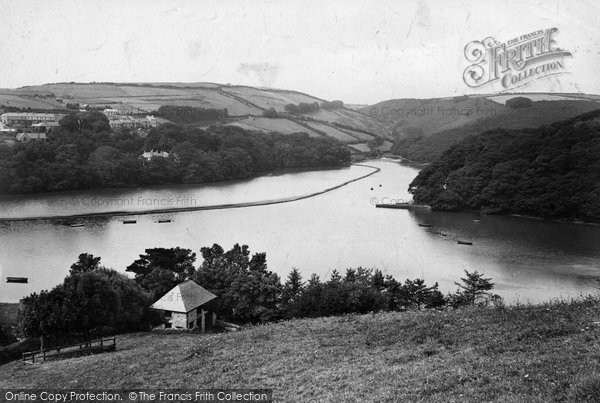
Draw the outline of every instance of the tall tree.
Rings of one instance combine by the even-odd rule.
[[[304,288],[304,283],[302,280],[302,276],[297,268],[293,268],[288,277],[283,287],[282,294],[282,304],[288,304],[294,301],[295,298],[301,294]]]
[[[93,254],[83,253],[79,255],[77,262],[73,263],[70,268],[70,274],[78,274],[95,270],[99,267],[99,263],[102,257],[95,257]]]
[[[158,298],[179,283],[193,278],[196,270],[194,264],[197,255],[189,249],[177,247],[175,248],[153,248],[145,250],[145,254],[141,254],[139,258],[126,268],[126,271],[135,273],[135,280],[143,287],[152,294],[153,298]]]
[[[485,278],[483,273],[478,273],[478,271],[470,272],[465,270],[466,277],[461,278],[461,283],[455,282],[455,283],[460,289],[457,294],[461,295],[466,302],[470,304],[475,304],[478,299],[487,296],[491,298],[492,294],[488,292],[494,288],[495,284],[491,282],[491,278]]]
[[[256,253],[251,258],[248,246],[236,244],[226,253],[220,245],[214,244],[211,248],[203,247],[201,251],[204,261],[197,271],[194,278],[197,283],[219,296],[219,302],[216,308],[221,315],[238,320],[253,322],[270,318],[274,315],[281,295],[281,284],[278,276],[267,269],[265,253]]]

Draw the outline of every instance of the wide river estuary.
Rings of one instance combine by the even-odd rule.
[[[217,243],[229,250],[234,243],[248,244],[252,252],[266,251],[269,268],[284,278],[293,267],[300,269],[306,280],[313,272],[326,280],[334,268],[343,273],[347,268],[359,266],[377,268],[399,280],[424,278],[429,285],[438,282],[443,292],[456,290],[454,283],[466,270],[483,272],[496,283],[496,291],[509,303],[541,302],[556,298],[567,298],[598,292],[600,285],[600,227],[514,217],[487,216],[465,213],[446,213],[375,208],[374,203],[411,199],[406,188],[419,171],[415,167],[388,160],[374,160],[365,164],[381,169],[377,173],[317,196],[284,203],[248,207],[116,216],[15,220],[0,221],[0,302],[15,302],[32,292],[50,288],[61,282],[80,253],[86,252],[102,257],[101,264],[123,271],[147,248],[179,246],[192,249],[201,261],[200,248]],[[213,185],[175,186],[138,189],[114,189],[20,196],[3,196],[0,200],[0,219],[61,216],[112,211],[140,211],[245,203],[293,198],[321,191],[373,172],[373,168],[355,164],[349,168],[267,175],[250,180]],[[28,277],[28,284],[5,283],[7,276]],[[459,245],[458,239],[470,241],[473,245]]]

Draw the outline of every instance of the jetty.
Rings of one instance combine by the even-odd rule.
[[[431,207],[427,205],[418,204],[410,203],[389,203],[387,204],[378,204],[374,205],[378,208],[404,209],[409,210],[431,210]]]

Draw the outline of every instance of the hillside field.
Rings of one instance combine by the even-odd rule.
[[[296,132],[305,132],[314,137],[326,136],[337,139],[345,143],[354,143],[371,140],[376,137],[390,138],[392,132],[388,126],[369,116],[348,108],[329,110],[324,109],[303,115],[288,116],[284,113],[286,104],[324,102],[319,98],[292,90],[271,89],[209,83],[142,83],[138,84],[100,83],[57,83],[0,90],[0,105],[39,110],[61,109],[67,111],[66,102],[102,108],[109,107],[116,109],[123,114],[148,114],[158,110],[163,105],[187,106],[204,108],[227,109],[229,117],[227,124],[250,130],[288,134]],[[273,107],[281,116],[277,118],[268,119],[263,117],[263,112]],[[298,124],[294,120],[303,120],[306,116],[310,123]]]
[[[321,137],[319,134],[304,127],[290,120],[282,118],[258,118],[251,117],[229,124],[230,125],[240,127],[249,130],[257,130],[265,132],[278,132],[284,134],[288,134],[300,132],[308,133],[312,137]]]
[[[295,320],[255,327],[233,333],[203,335],[187,333],[176,334],[138,333],[118,337],[116,352],[31,365],[15,362],[1,366],[0,388],[31,388],[52,385],[58,388],[186,388],[196,384],[206,388],[273,388],[276,401],[427,401],[440,402],[521,401],[542,402],[572,400],[600,401],[600,297],[590,297],[576,301],[551,303],[537,306],[519,306],[438,311],[416,311]]]

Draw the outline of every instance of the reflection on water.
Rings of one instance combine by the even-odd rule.
[[[124,217],[82,218],[85,227],[73,228],[54,220],[0,222],[0,262],[3,277],[0,286],[0,301],[14,301],[30,292],[51,287],[62,280],[79,253],[86,252],[101,256],[103,265],[122,270],[147,248],[183,246],[198,252],[201,247],[218,243],[228,249],[236,242],[248,244],[252,251],[266,251],[270,268],[284,277],[294,267],[299,268],[306,278],[313,272],[324,278],[334,269],[362,266],[379,268],[399,279],[422,277],[429,283],[438,282],[444,291],[452,291],[464,269],[482,271],[496,282],[498,292],[510,302],[516,300],[534,302],[592,292],[600,285],[600,227],[532,220],[513,217],[481,216],[473,214],[377,209],[372,203],[385,198],[408,199],[407,188],[418,169],[386,161],[369,162],[381,168],[379,173],[320,196],[286,204],[234,209],[130,216],[137,224],[124,225]],[[191,194],[211,204],[282,197],[316,191],[364,174],[368,168],[353,167],[348,169],[285,174],[216,186],[185,187],[181,194]],[[155,198],[177,196],[180,192],[176,186],[143,191]],[[4,284],[5,276],[28,276],[31,284]],[[9,202],[11,214],[17,214],[17,199]],[[127,194],[133,190],[113,191],[111,198]],[[471,246],[457,244],[459,239],[473,242]],[[36,203],[44,205],[43,196],[36,196]],[[157,223],[162,219],[174,219],[169,223]],[[432,225],[421,228],[418,223]]]

